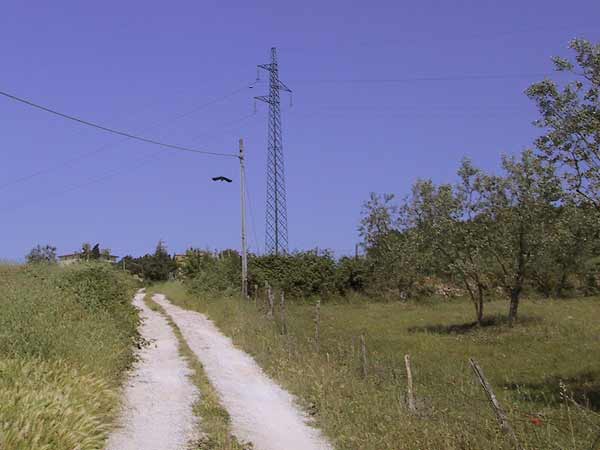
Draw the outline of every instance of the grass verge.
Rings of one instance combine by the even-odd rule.
[[[247,444],[240,444],[231,433],[229,414],[221,404],[219,397],[206,376],[203,366],[186,342],[179,328],[159,304],[152,300],[153,289],[149,288],[144,300],[147,305],[153,310],[163,315],[173,330],[179,342],[179,352],[187,361],[193,372],[191,379],[200,392],[200,398],[194,405],[194,413],[199,419],[202,437],[192,445],[190,450],[247,450],[253,448]]]
[[[106,265],[79,265],[68,268],[45,266],[17,266],[1,265],[0,273],[0,449],[5,450],[53,450],[76,449],[85,450],[102,449],[119,404],[119,390],[125,370],[133,363],[133,344],[139,343],[137,332],[137,313],[130,302],[136,287],[130,278]]]
[[[486,327],[472,327],[472,306],[461,301],[426,304],[325,304],[321,307],[320,350],[315,345],[314,305],[306,304],[287,304],[287,335],[282,335],[278,311],[273,320],[267,318],[261,305],[232,298],[209,298],[190,295],[180,283],[169,283],[155,288],[180,306],[205,313],[240,347],[252,355],[268,374],[297,396],[338,449],[368,450],[385,449],[458,449],[511,448],[510,441],[500,432],[494,415],[468,364],[468,358],[473,357],[479,362],[505,408],[523,449],[561,449],[590,448],[600,429],[600,360],[590,356],[600,354],[600,323],[597,319],[600,312],[599,298],[523,303],[521,322],[511,330],[499,319],[506,310],[505,302],[494,302],[486,305],[490,318]],[[411,354],[417,399],[417,414],[411,414],[406,405],[407,381],[404,368],[404,356]],[[362,334],[366,339],[366,377],[363,371],[363,357],[358,337]]]

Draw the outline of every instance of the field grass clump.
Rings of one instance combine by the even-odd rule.
[[[310,304],[291,303],[286,305],[288,334],[282,334],[277,311],[274,320],[266,317],[262,301],[243,302],[233,297],[204,297],[190,295],[182,284],[170,283],[156,288],[180,306],[206,313],[241,348],[253,355],[266,372],[294,394],[338,449],[350,450],[411,449],[494,449],[511,448],[510,442],[500,431],[493,413],[469,366],[468,358],[475,358],[480,364],[504,407],[524,449],[568,449],[589,448],[600,433],[600,360],[590,356],[600,354],[599,298],[547,301],[525,301],[522,307],[522,320],[511,329],[503,319],[507,303],[500,301],[486,304],[491,320],[480,328],[472,325],[472,304],[461,300],[432,303],[363,303],[347,304],[325,303],[321,306],[320,343],[318,352],[315,341],[315,307]],[[418,412],[411,415],[406,403],[405,353],[411,355]],[[359,335],[366,339],[367,377],[363,376],[363,360]]]
[[[0,266],[0,403],[0,448],[4,450],[31,449],[57,450],[70,449],[101,449],[118,407],[118,392],[124,373],[134,361],[133,349],[139,338],[137,332],[138,316],[130,301],[136,286],[128,277],[104,264],[83,264],[65,268],[53,266]]]

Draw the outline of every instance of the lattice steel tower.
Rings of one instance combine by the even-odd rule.
[[[266,221],[265,248],[267,253],[276,255],[288,253],[287,213],[284,162],[282,144],[280,97],[280,91],[293,92],[279,80],[279,75],[276,50],[273,46],[271,50],[271,63],[257,66],[269,72],[269,95],[254,97],[269,104],[267,178]]]

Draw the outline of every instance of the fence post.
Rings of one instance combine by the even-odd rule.
[[[270,287],[268,281],[265,281],[265,285],[264,290],[266,295],[264,298],[264,302],[265,314],[269,315],[268,314],[268,299],[269,291]]]
[[[404,357],[407,377],[407,392],[408,408],[410,413],[416,413],[416,406],[414,394],[412,373],[410,361],[410,355],[406,354]]]
[[[274,294],[272,289],[270,285],[268,287],[268,317],[272,319],[273,317],[274,319]]]
[[[259,294],[258,285],[256,284],[253,285],[254,291],[254,299],[255,307],[258,307],[258,300]]]
[[[514,431],[509,422],[505,412],[496,397],[480,366],[474,359],[470,358],[469,361],[472,369],[486,394],[498,421],[502,432],[508,436],[517,450],[523,450],[518,440]]]
[[[368,374],[368,365],[367,356],[366,343],[364,334],[361,334],[360,337],[361,351],[362,369],[363,377],[366,378]]]
[[[281,292],[280,299],[280,309],[281,329],[281,333],[286,336],[287,332],[286,315],[285,316],[286,311],[285,310],[285,297],[283,289]]]
[[[315,316],[314,320],[315,322],[315,343],[316,351],[319,352],[320,348],[320,310],[321,302],[320,298],[318,298],[315,305]]]

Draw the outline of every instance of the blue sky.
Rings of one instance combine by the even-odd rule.
[[[339,254],[351,253],[356,240],[361,205],[372,191],[405,195],[418,177],[452,181],[460,158],[467,156],[486,169],[497,170],[500,153],[517,152],[530,145],[539,132],[532,124],[537,112],[523,92],[529,84],[551,74],[550,56],[568,54],[567,41],[576,36],[599,41],[600,1],[534,1],[304,2],[115,1],[91,2],[71,1],[5,1],[0,22],[2,62],[0,89],[102,124],[174,143],[219,152],[236,152],[238,137],[245,138],[251,206],[249,239],[252,250],[264,249],[264,223],[267,108],[259,103],[255,115],[253,96],[267,93],[264,82],[251,89],[246,87],[256,79],[256,65],[268,62],[270,46],[279,48],[281,79],[294,91],[292,107],[286,94],[282,99],[290,248],[331,248]],[[177,253],[190,246],[216,248],[239,247],[239,170],[236,161],[175,152],[109,135],[0,98],[0,136],[2,160],[0,164],[0,259],[19,260],[36,243],[53,243],[61,254],[77,250],[83,241],[98,242],[118,255],[147,253],[162,239]],[[209,179],[217,174],[232,177],[236,184],[216,184]]]

